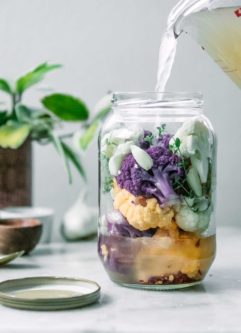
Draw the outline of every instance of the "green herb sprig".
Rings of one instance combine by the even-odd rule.
[[[151,146],[153,143],[154,138],[155,138],[153,134],[149,134],[151,135],[147,135],[144,139],[144,141],[149,143]]]
[[[161,126],[157,127],[159,137],[161,137],[165,131],[166,127],[166,124],[162,124]]]

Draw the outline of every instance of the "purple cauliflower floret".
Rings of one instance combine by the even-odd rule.
[[[163,134],[162,136],[157,139],[157,145],[163,148],[164,149],[169,150],[169,144],[170,140],[172,137],[172,135],[170,134]]]
[[[151,172],[148,172],[141,168],[137,168],[133,169],[132,176],[133,181],[136,185],[138,184],[140,191],[137,195],[152,196],[156,197],[156,198],[162,206],[167,203],[172,204],[179,202],[179,197],[174,190],[172,185],[172,181],[176,176],[181,174],[180,168],[174,165],[169,164],[165,167],[161,166],[152,168]]]
[[[143,231],[138,230],[129,224],[125,218],[123,216],[123,220],[119,223],[110,221],[107,219],[107,226],[109,234],[115,236],[119,236],[132,238],[145,237],[152,237],[157,229],[153,228]]]
[[[121,274],[127,274],[133,269],[134,261],[135,263],[136,253],[135,246],[131,239],[126,237],[117,236],[111,235],[106,235],[100,234],[98,241],[98,252],[101,259],[106,269],[111,272],[117,272]]]
[[[170,165],[177,165],[180,161],[180,157],[169,149],[169,143],[171,136],[167,135],[163,135],[163,140],[159,142],[157,146],[153,146],[145,151],[150,155],[153,160],[154,164],[154,167]]]
[[[130,240],[130,238],[148,237],[152,237],[156,231],[156,228],[152,228],[148,230],[142,231],[138,230],[129,224],[125,218],[120,212],[116,210],[106,215],[106,220],[107,224],[108,234],[106,235],[99,233],[98,252],[106,268],[111,271],[115,271],[121,273],[127,273],[131,268],[135,259],[135,254],[133,250],[135,245]]]
[[[107,223],[107,228],[109,235],[116,236],[120,236],[132,238],[145,237],[152,237],[156,230],[156,228],[153,228],[143,231],[138,230],[128,223],[128,222],[124,216],[117,210],[113,210],[113,211],[107,214],[106,214],[105,218]]]
[[[146,151],[151,157],[153,161],[153,165],[152,170],[146,171],[137,164],[132,154],[129,154],[123,161],[121,166],[120,173],[117,177],[117,182],[121,189],[125,189],[136,196],[156,197],[160,204],[164,205],[168,203],[175,203],[179,201],[179,197],[173,188],[173,182],[176,177],[183,177],[184,171],[179,165],[180,157],[169,149],[169,142],[171,138],[171,135],[165,134],[160,138],[157,146],[150,147]]]
[[[144,130],[144,138],[148,136],[151,136],[152,134],[152,132],[148,130]]]

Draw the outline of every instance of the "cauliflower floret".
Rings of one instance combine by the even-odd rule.
[[[204,212],[198,212],[196,213],[191,210],[188,206],[183,205],[177,209],[177,214],[176,212],[175,218],[177,225],[183,230],[189,232],[194,232],[206,230],[208,226],[210,221],[210,216],[211,212],[210,209],[209,209]]]
[[[178,228],[175,223],[172,223],[169,229],[158,229],[148,245],[142,248],[137,257],[135,270],[138,280],[148,281],[150,277],[174,276],[174,277],[180,273],[188,276],[188,278],[195,279],[200,277],[200,271],[202,260],[201,254],[202,249],[200,246],[201,240],[195,235],[181,231]]]
[[[152,228],[161,227],[159,228],[167,227],[171,224],[174,216],[174,211],[171,207],[167,207],[161,208],[157,200],[154,198],[147,199],[143,197],[136,197],[124,189],[122,191],[115,183],[114,188],[115,197],[114,198],[114,208],[120,211],[130,224],[135,228],[142,231]]]
[[[213,138],[209,130],[204,122],[197,118],[192,119],[192,120],[185,122],[170,141],[171,145],[177,138],[180,139],[180,151],[182,156],[191,158],[192,165],[196,170],[200,178],[202,184],[207,182],[209,166],[209,161],[212,156],[212,150]]]
[[[113,176],[117,176],[121,166],[123,160],[126,156],[127,154],[131,152],[131,146],[133,145],[133,141],[130,141],[123,143],[118,146],[115,152],[112,156],[109,161],[109,170],[111,175]]]
[[[174,240],[178,239],[180,234],[179,230],[180,230],[175,222],[173,221],[168,227],[164,228],[158,228],[154,235],[153,234],[153,239],[157,238],[158,239],[163,239],[165,237],[170,238],[168,239]]]
[[[106,156],[107,158],[111,158],[116,151],[118,149],[119,145],[129,142],[133,144],[137,143],[139,139],[140,139],[144,136],[144,132],[143,129],[139,128],[128,129],[126,128],[117,128],[119,129],[115,129],[110,132],[106,133],[103,137],[101,141],[101,150],[102,154]],[[119,153],[121,149],[119,149]]]

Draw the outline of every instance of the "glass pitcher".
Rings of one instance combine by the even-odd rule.
[[[169,16],[168,25],[168,29],[172,29],[175,36],[177,39],[184,31],[191,35],[214,60],[233,81],[241,88],[241,53],[240,49],[241,41],[241,0],[182,0],[174,7]]]

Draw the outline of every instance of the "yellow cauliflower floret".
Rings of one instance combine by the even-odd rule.
[[[143,231],[152,228],[160,227],[160,228],[169,226],[172,222],[174,215],[173,209],[169,207],[161,208],[157,200],[154,198],[147,199],[143,197],[136,197],[124,189],[121,190],[115,182],[114,188],[114,192],[115,196],[114,201],[114,208],[120,211],[130,224],[137,229]]]

